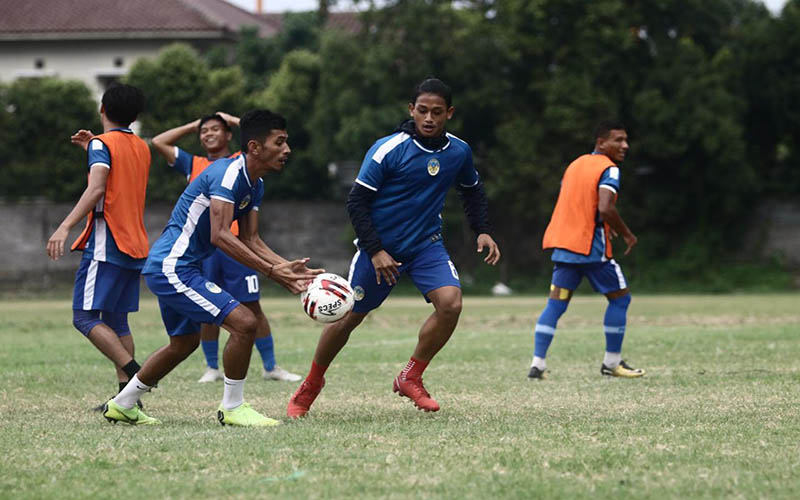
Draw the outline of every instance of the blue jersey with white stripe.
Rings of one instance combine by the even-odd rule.
[[[169,165],[185,176],[189,179],[192,172],[193,155],[176,146],[175,147],[175,161]]]
[[[113,235],[102,216],[104,207],[105,195],[98,200],[94,209],[96,215],[94,225],[84,248],[83,258],[90,258],[97,261],[110,263],[128,269],[142,269],[146,260],[134,258],[119,250]],[[95,166],[101,168],[113,168],[110,152],[105,144],[99,139],[92,139],[87,147],[89,171]],[[132,130],[125,128],[111,129],[126,133],[133,134]]]
[[[595,228],[590,255],[584,255],[559,248],[554,249],[551,260],[557,262],[576,264],[593,263],[606,261],[606,240],[604,227],[598,212],[596,219],[597,223]],[[616,194],[619,191],[620,183],[619,167],[613,166],[606,169],[603,173],[598,183],[598,188],[607,189]]]
[[[263,180],[251,180],[245,166],[245,154],[233,159],[225,158],[213,163],[188,185],[177,202],[167,225],[162,234],[152,247],[143,270],[144,274],[172,272],[176,267],[187,266],[199,266],[203,260],[212,254],[216,247],[211,244],[210,231],[210,210],[211,198],[234,204],[234,221],[251,210],[258,210],[263,197]]]
[[[467,143],[451,134],[447,134],[447,143],[440,149],[434,151],[424,148],[411,136],[404,132],[398,132],[378,140],[367,153],[355,182],[377,193],[371,208],[372,220],[383,247],[392,257],[401,262],[411,258],[440,239],[442,226],[441,213],[448,190],[456,181],[467,188],[479,183],[479,176],[473,165],[472,152]]]

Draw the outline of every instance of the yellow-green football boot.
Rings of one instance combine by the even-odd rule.
[[[628,378],[637,378],[645,375],[645,370],[631,367],[623,360],[622,360],[619,365],[613,368],[609,368],[603,363],[601,367],[601,374],[608,376]]]
[[[116,403],[112,399],[105,404],[103,410],[103,416],[110,422],[115,424],[121,422],[133,425],[157,425],[161,423],[159,420],[148,416],[137,406],[127,410]]]
[[[217,414],[218,419],[221,425],[227,425],[249,427],[268,427],[280,425],[280,421],[266,417],[255,410],[247,403],[244,403],[232,410],[225,410],[222,405],[219,406]]]

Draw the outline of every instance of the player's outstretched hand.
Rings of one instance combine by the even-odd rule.
[[[627,246],[626,251],[625,249],[624,255],[628,255],[636,244],[638,243],[638,239],[633,233],[629,233],[631,234],[624,236],[624,240]]]
[[[399,277],[399,267],[403,264],[394,260],[392,256],[388,254],[385,250],[380,250],[372,256],[371,260],[375,271],[377,284],[381,284],[381,278],[383,278],[387,284],[392,285],[396,284]]]
[[[65,242],[68,236],[68,229],[60,225],[59,227],[51,236],[48,241],[46,249],[48,255],[51,259],[56,260],[64,254]]]
[[[91,130],[81,129],[76,132],[70,136],[69,141],[74,145],[82,147],[85,152],[89,148],[89,142],[94,138],[94,134]]]
[[[309,269],[306,265],[310,258],[303,258],[279,264],[273,266],[269,276],[271,278],[292,293],[296,295],[307,289],[308,285],[315,276],[324,272],[324,269]]]
[[[90,130],[82,129],[71,136],[70,140],[72,144],[79,146],[86,150],[88,149],[88,145],[94,135]]]
[[[486,248],[488,248],[488,252],[484,260],[487,263],[494,266],[499,261],[501,254],[498,246],[491,236],[485,233],[481,233],[477,239],[477,252],[480,253]]]

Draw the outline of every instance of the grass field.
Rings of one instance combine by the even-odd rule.
[[[603,298],[577,296],[561,322],[549,356],[550,380],[531,382],[526,377],[532,346],[532,326],[544,298],[467,298],[457,333],[425,374],[426,385],[443,408],[438,414],[424,414],[391,392],[391,381],[410,355],[418,326],[430,311],[420,298],[392,298],[354,333],[351,341],[328,372],[327,385],[307,418],[271,429],[222,428],[214,419],[222,385],[198,385],[203,360],[199,350],[144,399],[149,414],[164,421],[160,427],[113,426],[88,409],[110,396],[115,386],[111,365],[72,328],[69,301],[3,301],[0,305],[0,488],[1,498],[453,498],[666,498],[671,497],[800,498],[800,299],[795,295],[740,295],[732,296],[635,296],[630,309],[624,357],[649,372],[642,380],[601,378]],[[289,370],[305,373],[321,328],[303,316],[295,298],[262,300],[275,329],[278,362]],[[283,418],[287,401],[297,384],[261,381],[255,353],[245,397],[266,415]],[[140,360],[166,341],[155,302],[148,297],[131,320]]]

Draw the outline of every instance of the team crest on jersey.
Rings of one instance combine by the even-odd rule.
[[[354,300],[359,301],[363,299],[365,295],[365,293],[364,289],[360,286],[356,286],[353,290]]]
[[[427,166],[427,170],[430,176],[436,176],[439,172],[440,168],[440,164],[438,160],[439,159],[433,158],[428,161]]]
[[[207,282],[206,281],[205,286],[209,292],[216,294],[221,293],[222,289],[219,286],[212,282]]]
[[[246,195],[244,199],[240,202],[239,207],[240,210],[244,209],[249,203],[251,199],[251,197],[249,193],[248,195]]]

